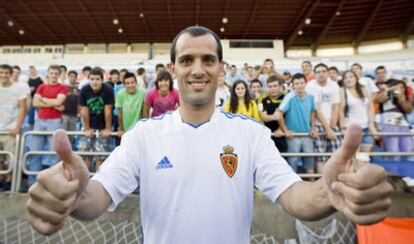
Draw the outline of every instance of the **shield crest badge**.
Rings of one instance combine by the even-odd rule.
[[[232,146],[228,145],[224,147],[223,148],[224,153],[221,153],[220,156],[220,160],[224,170],[229,177],[232,178],[234,175],[237,169],[238,163],[238,158],[237,154],[233,153],[234,149]]]

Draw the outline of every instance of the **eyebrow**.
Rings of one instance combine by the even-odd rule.
[[[179,57],[178,56],[178,60],[182,60],[188,58],[194,58],[194,56],[190,54],[186,54],[188,55],[183,55]],[[219,58],[215,55],[211,54],[205,54],[207,55],[202,55],[202,58],[212,58],[217,59]]]

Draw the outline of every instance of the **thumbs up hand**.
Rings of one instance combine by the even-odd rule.
[[[37,182],[28,190],[29,198],[26,206],[28,215],[28,219],[33,228],[45,235],[53,234],[63,227],[66,217],[78,206],[80,198],[89,181],[89,173],[87,168],[81,157],[73,153],[71,147],[69,140],[64,130],[59,130],[55,132],[53,139],[54,141],[54,148],[58,156],[62,160],[54,166],[39,173],[37,177]]]
[[[324,168],[323,174],[323,178],[329,190],[328,192],[329,198],[332,204],[337,210],[342,212],[347,218],[356,223],[365,225],[375,223],[385,218],[387,211],[391,204],[391,194],[393,190],[392,186],[387,181],[387,172],[381,167],[373,164],[356,161],[353,157],[357,151],[362,138],[362,131],[360,127],[356,125],[350,125],[347,130],[341,148],[336,151],[327,162]]]

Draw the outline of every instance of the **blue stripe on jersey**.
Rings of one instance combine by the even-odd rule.
[[[141,122],[145,122],[149,120],[161,120],[166,116],[164,115],[169,115],[173,113],[173,111],[168,111],[170,112],[167,112],[161,115],[155,117],[145,118],[138,121],[137,122],[137,123],[141,121]]]
[[[194,125],[188,122],[182,122],[186,124],[187,124],[196,129],[200,127],[200,126],[209,122],[211,121],[209,120],[206,121],[201,123],[197,125]]]
[[[228,112],[222,111],[221,111],[227,118],[231,119],[236,118],[240,118],[244,120],[249,120],[259,124],[263,126],[261,123],[254,119],[248,116],[247,116],[240,114],[236,114]]]

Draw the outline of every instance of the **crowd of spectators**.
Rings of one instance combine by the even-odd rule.
[[[251,66],[246,63],[239,71],[236,65],[224,64],[224,69],[217,82],[216,105],[221,110],[250,117],[262,123],[272,131],[272,138],[279,151],[295,153],[334,152],[341,144],[341,134],[352,122],[360,125],[365,133],[360,151],[369,152],[376,148],[383,148],[389,152],[411,152],[413,148],[413,136],[379,136],[370,134],[380,132],[409,132],[414,121],[409,120],[413,105],[412,81],[394,79],[388,75],[386,67],[378,66],[375,70],[375,77],[370,78],[364,75],[362,66],[356,62],[349,70],[340,71],[335,67],[329,67],[322,62],[313,67],[311,61],[302,61],[301,66],[302,72],[291,75],[290,71],[278,72],[272,59],[265,59],[262,65]],[[156,64],[155,75],[150,78],[143,67],[133,71],[125,69],[106,71],[99,67],[84,66],[80,74],[75,70],[69,70],[63,65],[49,65],[46,77],[41,77],[34,66],[28,67],[28,79],[22,80],[20,67],[4,64],[0,67],[0,133],[0,150],[14,151],[16,135],[27,125],[25,130],[45,131],[53,131],[60,128],[70,131],[82,131],[85,135],[71,137],[74,149],[86,152],[109,152],[120,143],[120,138],[140,119],[160,116],[164,113],[178,108],[180,104],[178,86],[170,66]],[[295,171],[308,173],[321,172],[327,157],[290,157],[286,159]],[[32,171],[38,171],[57,163],[57,158],[52,155],[33,155],[28,158],[27,168]],[[34,135],[28,138],[28,151],[53,150],[51,135]],[[104,156],[88,156],[83,158],[91,170],[97,170],[105,158]],[[10,188],[11,175],[0,175],[0,188],[6,190]],[[7,168],[8,159],[0,154],[0,170]],[[28,176],[28,186],[34,183],[35,176]],[[410,160],[408,157],[389,157],[394,160]]]

